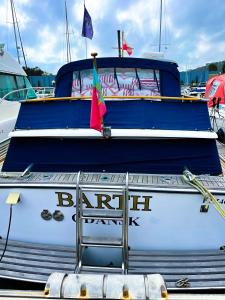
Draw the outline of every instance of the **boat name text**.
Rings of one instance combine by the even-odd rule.
[[[119,194],[113,194],[111,195],[103,193],[97,193],[91,194],[93,200],[93,195],[95,200],[95,204],[87,198],[89,197],[84,193],[82,193],[82,199],[83,203],[86,207],[85,208],[105,209],[109,209],[113,210],[118,209],[123,209],[123,195]],[[150,204],[150,200],[154,197],[147,195],[129,195],[128,200],[129,198],[130,204],[130,210],[133,211],[151,211]],[[76,206],[75,202],[77,201],[73,199],[73,195],[67,192],[55,192],[57,196],[57,206],[60,207],[74,207]]]

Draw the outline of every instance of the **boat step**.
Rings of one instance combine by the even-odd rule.
[[[91,219],[89,218],[96,219],[102,219],[107,220],[105,219],[114,220],[123,220],[123,211],[121,210],[112,210],[106,209],[108,210],[92,209],[83,209],[82,212],[82,218],[85,219]]]
[[[123,273],[123,269],[120,267],[104,266],[91,266],[83,265],[80,270],[80,273],[84,274],[87,273],[98,273],[103,274],[114,273],[118,274],[119,273]]]
[[[207,289],[225,289],[225,252],[220,250],[171,251],[153,251],[131,250],[129,252],[129,267],[128,274],[152,274],[157,273],[161,274],[166,282],[168,289],[178,290]]]
[[[217,289],[225,290],[225,252],[221,250],[216,250],[174,251],[150,250],[146,251],[133,249],[129,251],[129,263],[128,274],[145,274],[160,273],[165,280],[169,290],[185,290],[208,289]],[[50,274],[54,272],[74,273],[76,265],[76,254],[73,247],[69,247],[20,242],[9,240],[6,252],[0,264],[0,278],[7,278],[25,281],[45,283]],[[102,268],[94,267],[83,267],[82,273],[106,273]],[[121,273],[121,270],[114,267],[107,269],[107,273]],[[5,240],[0,240],[0,254],[2,253],[5,244]],[[176,285],[178,281],[181,282],[180,288]],[[190,283],[189,287],[185,287],[185,283]],[[181,285],[183,280],[184,286]]]
[[[45,283],[47,279],[52,272],[59,272],[74,273],[75,268],[76,264],[76,254],[73,247],[66,247],[62,246],[48,245],[32,243],[27,243],[9,240],[7,248],[4,256],[0,264],[0,278],[4,278],[41,283]],[[2,253],[5,244],[5,240],[0,240],[0,254]]]
[[[84,246],[101,247],[116,247],[121,248],[123,247],[122,240],[121,238],[102,237],[97,237],[83,236],[82,238],[81,245]]]
[[[123,195],[124,191],[124,187],[120,187],[111,185],[110,188],[108,186],[104,187],[106,186],[99,186],[95,185],[97,186],[93,187],[80,186],[80,190],[83,192],[106,192],[111,193],[109,192],[118,193],[119,195]]]

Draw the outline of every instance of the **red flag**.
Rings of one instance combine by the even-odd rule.
[[[132,48],[131,47],[127,45],[126,41],[125,40],[123,41],[122,50],[128,51],[127,52],[129,56],[132,54]]]
[[[92,98],[91,107],[90,124],[90,128],[97,130],[101,132],[102,130],[103,116],[104,116],[106,112],[106,108],[103,96],[101,90],[101,88],[97,72],[95,65],[93,68],[93,83]]]
[[[102,126],[102,118],[100,116],[99,111],[98,100],[96,87],[93,87],[92,94],[91,110],[90,123],[90,127],[93,129],[97,130],[101,132]]]

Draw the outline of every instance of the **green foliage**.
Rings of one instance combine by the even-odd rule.
[[[23,68],[24,70],[28,76],[37,76],[46,75],[46,72],[45,72],[38,67],[37,66],[33,68],[27,67],[28,68],[24,67]]]
[[[225,62],[223,62],[222,68],[221,72],[222,70],[222,74],[224,74],[225,72]]]
[[[217,65],[214,63],[212,63],[208,65],[208,71],[218,71]]]

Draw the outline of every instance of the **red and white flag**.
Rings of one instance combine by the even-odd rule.
[[[129,57],[132,53],[133,48],[128,45],[124,37],[124,32],[122,32],[122,51],[126,51],[128,53]]]

